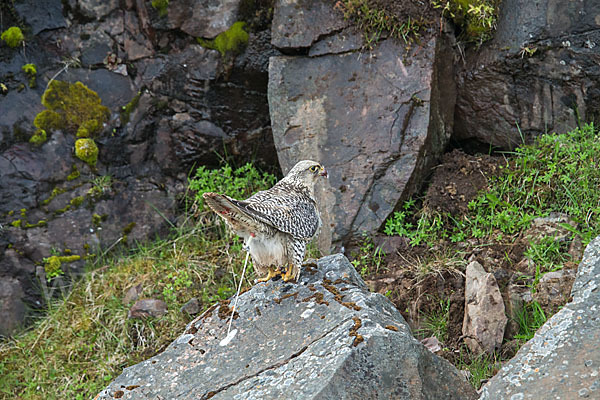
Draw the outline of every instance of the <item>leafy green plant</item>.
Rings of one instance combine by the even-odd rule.
[[[546,272],[562,269],[565,263],[571,259],[571,255],[568,252],[568,247],[566,242],[561,242],[552,237],[544,237],[536,242],[531,242],[524,254],[527,257],[534,263],[536,270],[533,285],[534,290],[542,276]]]
[[[173,303],[177,303],[177,293],[182,290],[192,287],[193,282],[190,275],[187,270],[183,269],[178,272],[170,272],[166,277],[166,283],[162,291],[165,301]]]
[[[277,179],[274,175],[259,171],[252,164],[248,163],[243,166],[236,169],[227,164],[216,170],[210,170],[203,166],[198,168],[193,178],[189,179],[189,188],[196,192],[195,198],[200,205],[204,204],[202,194],[208,192],[214,192],[227,195],[237,199],[243,199],[260,190],[264,190],[272,186],[276,183]]]
[[[372,274],[376,274],[380,272],[380,268],[382,268],[385,255],[381,247],[376,247],[369,236],[365,235],[359,245],[358,251],[353,252],[352,257],[353,258],[351,262],[355,268],[363,277]]]
[[[492,34],[496,27],[499,0],[432,0],[433,7],[442,9],[442,15],[451,19],[462,31],[460,37],[463,40],[480,44],[492,37]]]

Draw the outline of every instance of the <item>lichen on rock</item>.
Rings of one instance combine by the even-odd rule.
[[[75,154],[77,157],[91,166],[95,166],[97,161],[98,155],[98,148],[96,144],[93,139],[89,138],[80,138],[75,143]]]

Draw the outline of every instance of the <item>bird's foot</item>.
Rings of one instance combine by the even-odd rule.
[[[277,270],[269,268],[271,269],[268,270],[268,274],[264,277],[257,279],[257,282],[266,282],[275,277],[279,276],[279,272]]]
[[[285,272],[282,276],[282,280],[285,282],[296,281],[297,276],[295,276],[295,270],[291,265],[289,266],[288,266]]]

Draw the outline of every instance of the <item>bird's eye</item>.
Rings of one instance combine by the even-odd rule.
[[[318,171],[319,167],[318,165],[314,165],[310,167],[309,170],[314,173],[316,173]]]

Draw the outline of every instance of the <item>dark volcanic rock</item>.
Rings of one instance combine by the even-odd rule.
[[[130,309],[128,313],[128,318],[136,318],[155,317],[159,317],[167,313],[167,306],[165,302],[161,300],[153,299],[143,299],[137,301]]]
[[[391,302],[381,295],[368,292],[363,281],[343,254],[320,259],[317,268],[304,268],[298,284],[287,284],[281,281],[259,284],[240,296],[229,342],[224,340],[227,334],[227,316],[231,311],[227,302],[212,308],[190,323],[185,332],[162,353],[128,369],[99,394],[98,399],[111,399],[118,394],[123,399],[177,398],[182,399],[377,399],[475,399],[475,391],[454,367],[429,351],[412,336],[407,324]]]
[[[380,42],[370,55],[353,52],[315,57],[272,57],[270,66],[269,100],[274,139],[280,163],[285,173],[300,159],[313,159],[321,161],[330,173],[329,185],[318,190],[324,224],[320,240],[321,249],[328,249],[330,245],[358,234],[377,230],[398,204],[399,200],[409,196],[419,189],[431,166],[444,149],[451,134],[455,94],[452,82],[452,56],[444,39],[434,38],[404,56],[405,48],[397,41],[391,39]]]
[[[4,278],[0,280],[0,319],[6,322],[0,326],[0,336],[4,335],[8,335],[14,331],[24,319],[26,311],[26,306],[24,300],[24,294],[19,281],[13,278]]]
[[[230,27],[236,21],[240,0],[184,0],[170,2],[168,8],[168,16],[171,27],[180,29],[184,32],[195,37],[213,38]]]
[[[571,292],[574,299],[544,324],[530,341],[526,343],[510,361],[484,386],[481,399],[507,400],[512,399],[558,399],[597,398],[600,391],[600,312],[600,238],[596,238],[587,247]]]
[[[349,24],[343,18],[342,12],[334,7],[332,2],[317,0],[312,0],[304,1],[300,3],[295,0],[277,0],[275,4],[272,25],[272,41],[273,45],[279,48],[307,48],[323,36],[342,29]]]
[[[520,131],[526,140],[537,134],[554,131],[563,132],[577,126],[578,121],[598,120],[600,113],[600,32],[600,3],[594,0],[587,0],[574,3],[548,0],[538,1],[534,6],[527,0],[508,0],[501,3],[501,11],[494,40],[483,45],[481,49],[467,53],[465,66],[458,76],[458,94],[455,127],[456,139],[473,139],[504,148],[512,148],[523,142]]]

